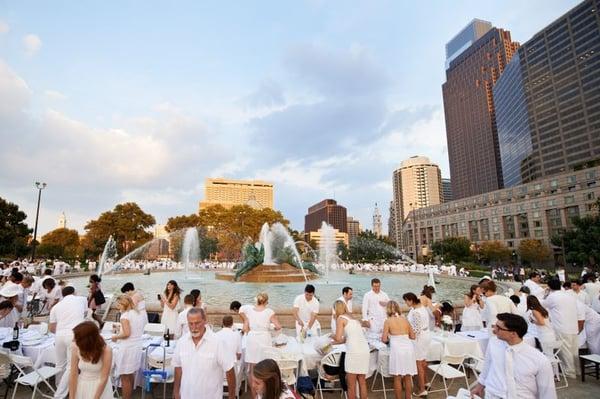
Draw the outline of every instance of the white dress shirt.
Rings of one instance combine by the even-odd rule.
[[[175,335],[175,337],[178,338],[189,332],[188,322],[187,319],[187,315],[189,311],[193,306],[191,305],[186,305],[185,309],[178,314]]]
[[[542,303],[543,306],[548,310],[551,322],[556,332],[564,334],[578,334],[578,315],[577,300],[574,295],[572,295],[564,291],[552,291]]]
[[[306,324],[310,321],[313,313],[318,315],[319,309],[319,301],[314,297],[308,302],[303,294],[296,296],[293,305],[294,308],[298,308],[298,315],[301,320]],[[316,324],[319,321],[315,321]]]
[[[381,324],[381,328],[383,328],[383,323],[386,317],[385,306],[381,306],[379,302],[389,302],[389,297],[385,292],[381,291],[378,294],[371,290],[364,295],[362,303],[362,319],[368,321],[372,322],[374,321],[377,325]]]
[[[65,335],[63,336],[72,335],[72,329],[79,324],[84,321],[85,316],[87,309],[87,298],[80,296],[71,295],[66,296],[53,307],[50,312],[49,319],[49,323],[56,323],[56,330],[55,334],[58,336]]]
[[[547,357],[536,349],[524,342],[511,346],[494,336],[490,338],[486,351],[484,366],[477,382],[485,386],[486,392],[499,397],[509,399],[556,399],[556,394],[553,371],[551,364]]]
[[[488,329],[491,329],[491,327],[496,321],[496,315],[500,313],[506,313],[519,314],[515,305],[508,297],[496,294],[489,297],[484,297],[484,307],[482,313],[482,318],[486,321]]]
[[[235,356],[231,357],[231,352],[227,351],[221,341],[213,331],[206,329],[202,339],[195,345],[190,334],[186,334],[178,340],[172,360],[172,366],[181,368],[182,375],[180,389],[181,399],[192,399],[196,398],[211,399],[223,399],[223,381],[226,372],[234,367],[236,361]]]
[[[241,343],[242,341],[242,336],[239,331],[235,331],[229,327],[223,327],[223,328],[216,333],[216,334],[223,344],[225,349],[233,356],[237,359],[237,355],[242,353]]]
[[[540,300],[542,300],[544,295],[545,291],[541,286],[532,280],[530,279],[529,279],[525,281],[524,286],[528,287],[530,290],[530,294],[535,296]]]

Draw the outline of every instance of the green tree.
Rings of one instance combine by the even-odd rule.
[[[152,234],[145,230],[157,223],[152,215],[146,213],[135,203],[128,202],[123,204],[118,204],[112,211],[108,211],[101,214],[98,219],[88,222],[85,227],[86,234],[83,240],[87,255],[97,256],[101,253],[108,238],[111,234],[117,243],[119,255],[123,255],[144,244],[152,238]]]
[[[278,222],[287,227],[289,223],[280,212],[269,208],[256,209],[246,205],[233,206],[230,208],[226,208],[220,205],[214,205],[201,210],[199,214],[200,221],[200,225],[207,229],[208,235],[218,240],[219,253],[227,259],[237,259],[241,257],[242,247],[247,240],[254,242],[258,240],[261,228],[264,223],[272,224]]]
[[[523,263],[530,265],[542,265],[552,259],[553,253],[552,249],[547,245],[540,241],[533,239],[526,239],[521,241],[517,250],[520,257]]]
[[[337,243],[337,253],[342,260],[348,260],[349,254],[349,249],[345,242],[341,241]]]
[[[195,214],[189,215],[183,215],[169,218],[165,227],[168,232],[173,232],[182,229],[192,227],[196,227],[200,226],[200,219],[199,215]]]
[[[503,242],[499,241],[484,241],[479,247],[478,253],[482,261],[493,264],[499,262],[506,262],[510,260],[511,254],[510,250]]]
[[[16,204],[8,202],[0,197],[0,255],[12,255],[16,258],[27,254],[29,249],[27,243],[29,236],[32,231],[24,221],[27,216]]]
[[[573,228],[555,236],[552,239],[552,244],[558,247],[564,247],[567,263],[576,263],[582,266],[587,265],[597,266],[600,256],[600,198],[594,204],[595,211],[590,215],[583,217],[577,217],[572,220]]]
[[[471,242],[467,238],[461,237],[448,237],[446,239],[434,242],[431,247],[435,256],[443,256],[445,260],[448,260],[455,263],[468,260],[471,258]]]
[[[77,254],[80,241],[78,231],[65,228],[58,228],[44,235],[41,240],[41,243],[38,250],[40,255],[42,255],[53,258],[66,258],[73,259]]]

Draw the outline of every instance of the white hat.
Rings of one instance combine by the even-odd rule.
[[[22,288],[20,285],[16,284],[12,283],[14,284],[5,284],[5,286],[0,289],[0,296],[7,298],[13,297],[21,293],[22,292]]]

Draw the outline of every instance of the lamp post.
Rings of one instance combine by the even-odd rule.
[[[37,232],[39,213],[41,197],[41,194],[42,190],[48,185],[44,182],[35,182],[35,185],[38,190],[38,195],[37,206],[35,224],[34,231],[34,235],[32,245],[32,251],[31,260],[33,263],[35,256],[36,244]]]

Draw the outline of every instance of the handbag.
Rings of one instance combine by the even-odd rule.
[[[106,301],[104,295],[101,290],[96,290],[93,297],[96,305],[99,306],[105,303]]]
[[[296,388],[298,393],[304,397],[303,393],[304,394],[314,395],[315,393],[315,388],[309,376],[300,376],[297,380]]]

